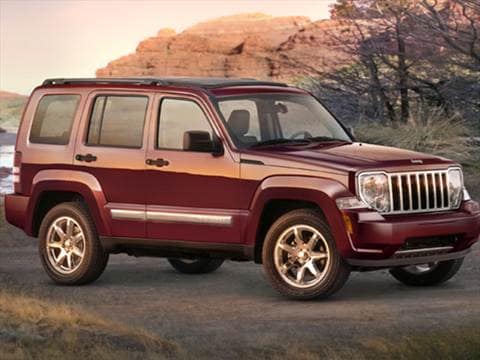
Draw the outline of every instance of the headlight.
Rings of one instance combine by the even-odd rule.
[[[450,200],[450,208],[458,208],[462,199],[463,191],[464,188],[463,183],[463,175],[461,169],[457,168],[453,168],[448,171],[448,188]]]
[[[390,201],[390,197],[388,179],[387,175],[381,173],[373,174],[361,174],[358,179],[359,183],[358,182],[359,195],[362,200],[369,206],[375,209],[380,212],[385,212],[389,211],[391,206]]]
[[[342,197],[344,198],[340,198],[336,199],[336,203],[338,208],[341,210],[361,209],[368,208],[368,205],[361,200],[360,200],[356,197]]]

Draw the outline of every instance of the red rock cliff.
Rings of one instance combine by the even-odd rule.
[[[247,14],[224,17],[197,24],[177,35],[173,29],[163,29],[155,36],[142,41],[137,47],[136,52],[113,61],[96,73],[97,77],[116,76],[209,76],[232,77],[252,77],[260,79],[271,79],[291,81],[306,75],[314,75],[318,71],[347,62],[347,57],[328,45],[328,31],[338,31],[338,24],[332,20],[313,22],[305,17],[273,17],[261,14]]]

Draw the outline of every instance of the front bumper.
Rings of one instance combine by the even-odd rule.
[[[376,266],[380,267],[399,266],[445,260],[462,257],[466,255],[464,251],[470,248],[479,239],[480,229],[480,210],[477,202],[471,201],[464,201],[460,209],[454,211],[420,214],[388,215],[382,215],[375,211],[367,210],[348,211],[343,213],[350,219],[353,230],[349,237],[352,250],[351,255],[346,260],[351,264],[357,266]]]
[[[425,264],[435,262],[444,261],[462,258],[466,256],[470,252],[470,248],[461,251],[438,254],[421,256],[400,258],[396,258],[394,257],[386,259],[378,259],[374,260],[362,259],[348,259],[346,260],[348,264],[355,267],[370,268],[387,268],[403,266]]]

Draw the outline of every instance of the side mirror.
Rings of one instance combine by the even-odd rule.
[[[219,156],[223,155],[224,151],[223,146],[220,139],[215,136],[212,140],[209,132],[205,131],[188,131],[184,133],[183,145],[183,149],[187,151],[212,153],[213,156]]]

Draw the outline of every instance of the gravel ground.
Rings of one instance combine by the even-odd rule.
[[[337,295],[327,301],[297,302],[284,299],[269,286],[263,276],[261,267],[252,263],[227,262],[215,273],[207,275],[184,275],[174,272],[165,260],[152,258],[135,258],[122,255],[112,256],[106,272],[95,284],[82,287],[63,287],[53,285],[43,271],[32,239],[24,237],[19,246],[4,247],[0,252],[0,280],[7,279],[10,287],[36,297],[77,306],[87,311],[96,313],[109,319],[149,330],[168,340],[172,340],[202,358],[222,354],[222,358],[239,358],[270,349],[285,349],[293,346],[313,350],[328,346],[348,346],[352,348],[366,340],[405,336],[415,333],[429,333],[448,329],[467,328],[480,329],[480,246],[476,246],[466,260],[462,269],[453,280],[443,286],[431,288],[409,288],[398,283],[385,271],[362,273],[353,273],[348,283]]]

